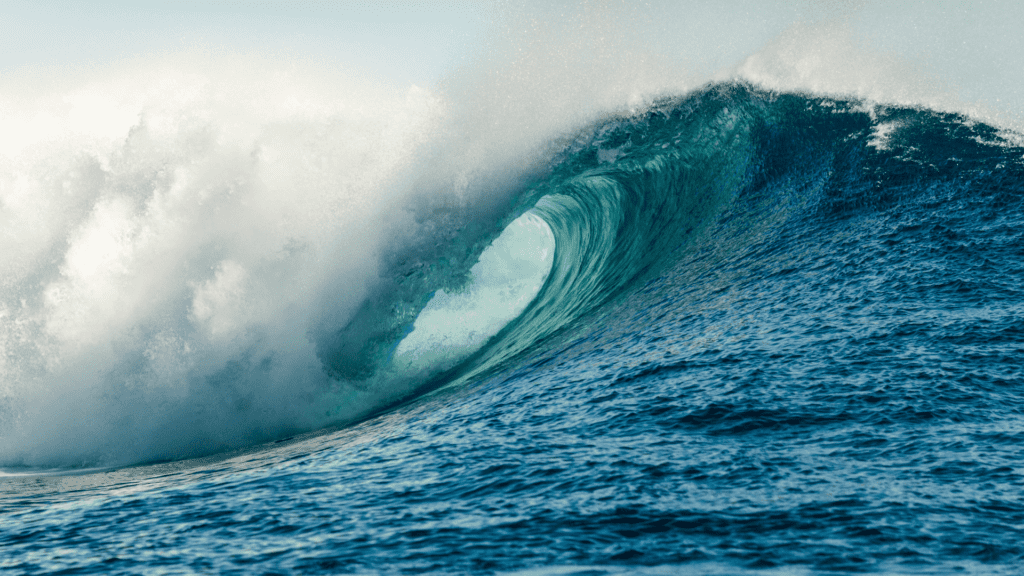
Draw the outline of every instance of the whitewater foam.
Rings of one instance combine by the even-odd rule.
[[[378,259],[398,227],[416,235],[410,212],[391,208],[407,205],[408,190],[396,181],[417,145],[439,120],[437,99],[421,89],[391,92],[317,69],[265,68],[267,62],[232,59],[204,67],[173,60],[142,70],[132,68],[15,111],[12,123],[40,117],[40,131],[6,131],[2,173],[3,227],[2,299],[4,408],[3,461],[30,463],[51,458],[74,464],[92,459],[162,457],[271,437],[281,432],[324,424],[313,408],[318,390],[329,385],[307,332],[319,322],[344,322],[375,282]]]

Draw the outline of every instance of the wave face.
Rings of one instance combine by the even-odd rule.
[[[208,459],[72,476],[8,476],[1,499],[13,511],[0,530],[12,571],[134,569],[156,561],[168,541],[177,551],[169,566],[224,571],[255,564],[268,571],[320,572],[365,570],[559,573],[679,570],[740,572],[802,566],[810,572],[845,571],[1006,573],[1020,563],[1021,413],[1024,157],[1019,136],[956,114],[767,90],[731,81],[595,122],[557,141],[523,168],[501,167],[459,193],[443,195],[405,156],[342,138],[337,146],[358,151],[362,182],[412,208],[397,217],[381,202],[361,211],[329,196],[325,215],[319,184],[282,203],[273,185],[291,180],[289,154],[335,174],[334,157],[308,156],[304,140],[330,138],[343,110],[299,133],[283,128],[231,141],[197,128],[154,138],[148,119],[109,160],[84,155],[29,182],[75,200],[46,228],[6,237],[29,246],[5,280],[3,462],[6,467],[89,465],[178,458],[276,439],[275,443]],[[436,119],[428,97],[414,94],[390,105],[411,112],[385,127],[389,142],[422,142]],[[42,543],[25,536],[46,528],[49,540],[86,539],[92,554],[38,557]],[[495,311],[474,337],[445,330],[474,307]],[[490,244],[542,266],[480,256]],[[211,169],[238,174],[231,186],[203,184]],[[115,517],[119,533],[133,534],[130,554],[109,526]],[[224,230],[223,211],[247,223]],[[40,502],[54,505],[50,516],[35,513]],[[52,413],[73,423],[42,424]]]

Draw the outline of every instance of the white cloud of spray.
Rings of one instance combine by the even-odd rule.
[[[248,442],[328,423],[315,399],[330,386],[306,332],[311,323],[351,313],[375,279],[378,251],[397,226],[406,226],[401,188],[389,184],[438,115],[438,102],[422,90],[390,91],[319,69],[263,59],[215,58],[199,66],[194,56],[143,61],[34,102],[6,102],[14,127],[6,131],[0,190],[3,223],[0,314],[4,416],[0,448],[5,459],[30,463],[66,463],[175,456]],[[45,130],[33,132],[26,119],[38,119]]]
[[[769,89],[856,98],[872,102],[929,108],[942,111],[962,113],[977,119],[1019,130],[1024,127],[1024,83],[1011,70],[1020,63],[1020,52],[1005,45],[1005,34],[994,36],[1004,41],[987,42],[984,34],[1004,30],[1006,17],[1024,25],[1024,10],[1013,6],[1008,10],[993,10],[990,4],[965,13],[962,2],[955,9],[949,4],[931,3],[915,6],[919,10],[907,10],[913,3],[889,4],[858,2],[856,6],[813,19],[799,19],[734,68],[718,73],[717,78],[738,77]],[[964,22],[967,28],[974,27],[979,36],[966,37],[956,22]],[[979,42],[986,42],[986,49],[978,46]],[[1024,50],[1024,42],[1017,42],[1019,48]]]

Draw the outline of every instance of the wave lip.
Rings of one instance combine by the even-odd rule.
[[[551,229],[555,239],[555,254],[551,273],[536,299],[467,367],[462,379],[498,366],[575,322],[674,261],[680,250],[706,226],[744,186],[753,150],[752,131],[757,119],[744,110],[745,87],[718,85],[688,97],[663,101],[642,114],[604,122],[584,132],[554,161],[551,175],[526,192],[522,199]]]

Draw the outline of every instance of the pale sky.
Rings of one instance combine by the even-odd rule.
[[[478,44],[490,18],[488,2],[459,2],[432,0],[376,2],[340,2],[301,0],[163,0],[137,1],[114,0],[49,2],[45,1],[0,0],[0,73],[26,66],[104,64],[140,54],[167,52],[195,47],[244,51],[263,51],[285,56],[311,57],[379,72],[387,79],[417,82],[431,81],[457,63],[472,46]]]
[[[828,21],[841,22],[857,47],[866,47],[883,60],[889,54],[936,80],[959,98],[1019,115],[1024,108],[1024,2],[1009,0],[911,0],[884,2],[877,0],[675,0],[440,1],[210,0],[90,1],[0,0],[0,76],[24,68],[104,64],[135,56],[196,48],[261,53],[321,60],[352,72],[402,84],[430,84],[480,55],[495,38],[512,44],[538,22],[569,33],[588,22],[603,20],[605,29],[595,28],[593,34],[611,33],[631,37],[631,45],[643,45],[648,53],[680,62],[680,67],[703,77],[733,67],[798,26]]]

